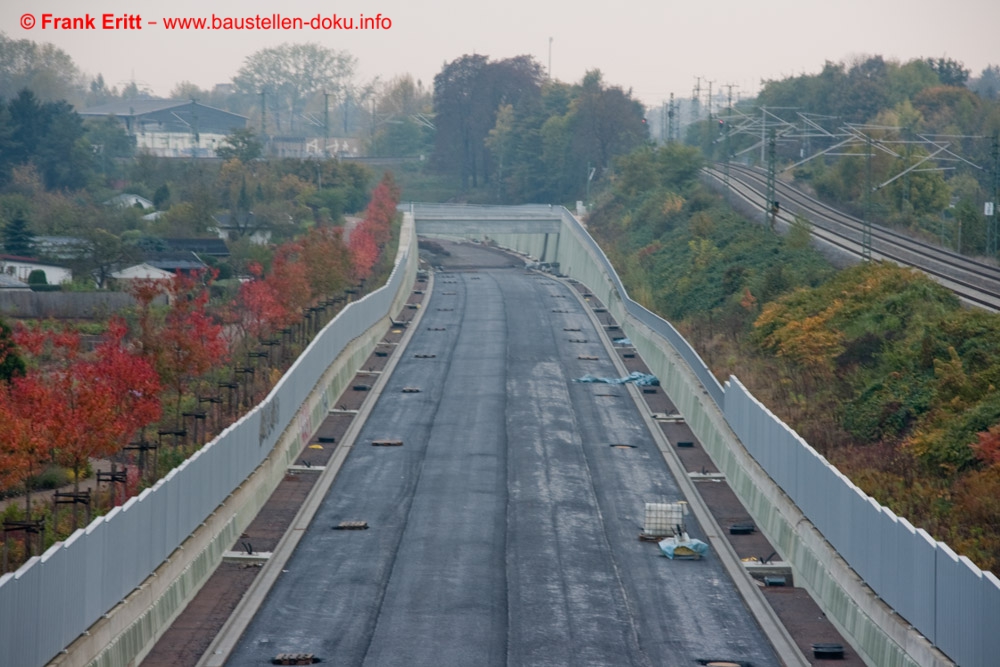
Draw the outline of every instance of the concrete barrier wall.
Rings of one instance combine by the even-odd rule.
[[[0,317],[42,319],[51,318],[74,319],[88,319],[103,318],[134,306],[136,302],[130,294],[120,292],[35,292],[28,290],[0,290]],[[159,296],[154,299],[155,304],[166,303],[166,296]]]
[[[0,665],[104,665],[124,666],[141,656],[202,585],[284,476],[286,466],[293,462],[334,400],[371,352],[405,302],[417,270],[418,256],[412,218],[405,216],[394,270],[386,286],[345,307],[319,334],[263,402],[152,487],[29,562],[15,572],[0,577]]]
[[[583,227],[568,211],[562,210],[563,226],[555,258],[541,258],[539,235],[497,233],[491,224],[487,236],[501,245],[542,261],[557,261],[562,273],[586,285],[608,308],[642,356],[764,534],[793,569],[796,583],[806,588],[869,664],[892,667],[992,664],[991,657],[1000,654],[1000,634],[992,630],[1000,611],[1000,583],[992,574],[984,572],[866,496],[754,398],[733,378],[723,388],[694,350],[668,323],[630,300],[611,264]],[[908,610],[905,619],[887,601]],[[822,516],[823,533],[810,519]]]

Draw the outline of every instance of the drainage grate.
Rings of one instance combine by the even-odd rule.
[[[580,332],[582,328],[576,327],[564,327],[563,330],[565,332]]]
[[[383,439],[378,440],[372,440],[372,446],[379,446],[388,447],[403,446],[403,440]]]
[[[415,387],[411,387],[407,386],[409,387],[403,387],[402,392],[403,393],[420,393],[422,389]]]
[[[441,293],[443,294],[441,295],[449,295],[447,296],[453,295],[457,295],[457,292],[453,291],[446,291]]]
[[[321,436],[317,438],[319,443],[324,443],[328,444],[336,442],[336,438],[331,436]]]
[[[571,311],[563,309],[554,309],[550,311],[553,313],[570,313]]]
[[[352,389],[355,391],[368,391],[372,388],[371,387],[370,385],[363,384],[359,384],[357,385],[353,385]]]
[[[843,645],[834,643],[815,643],[811,645],[815,658],[820,659],[844,659],[844,649]]]
[[[436,354],[428,354],[422,353],[420,354],[414,354],[415,358],[422,359],[436,358]]]
[[[366,530],[370,528],[366,521],[343,521],[332,528],[335,530]]]
[[[710,660],[700,659],[696,662],[707,667],[753,667],[749,661],[735,660]]]
[[[384,351],[375,351],[375,356],[378,357],[386,357],[388,356],[388,352]]]
[[[428,327],[427,330],[432,331],[444,331],[447,329],[444,327]]]
[[[596,361],[599,360],[599,357],[591,355],[579,355],[578,358],[580,360]]]
[[[642,393],[645,394],[655,394],[657,393],[657,389],[653,387],[643,387],[642,389]]]
[[[611,448],[622,449],[633,449],[638,447],[635,445],[627,444],[613,443],[609,445]]]
[[[438,308],[435,310],[442,312],[449,312],[454,311],[454,308]]]
[[[276,665],[309,665],[319,663],[320,660],[310,653],[283,653],[278,655],[271,660],[271,664]]]
[[[633,352],[624,352],[622,356],[625,358],[629,359],[637,357],[635,356],[637,355]]]
[[[694,443],[690,441],[681,441],[677,442],[677,447],[680,448],[692,448],[694,447]]]
[[[786,578],[783,576],[765,576],[763,579],[765,586],[782,587],[786,586]]]
[[[753,523],[738,523],[730,526],[729,531],[731,535],[747,535],[755,532],[755,527]]]
[[[419,308],[419,304],[406,304],[406,308],[415,310]]]
[[[569,342],[574,343],[588,343],[587,339],[568,339]]]

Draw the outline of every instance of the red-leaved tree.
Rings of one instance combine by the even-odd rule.
[[[180,423],[183,397],[190,384],[213,368],[225,363],[228,357],[228,346],[223,334],[223,328],[207,311],[211,276],[205,277],[202,273],[178,274],[168,282],[138,281],[130,291],[138,302],[141,353],[148,358],[159,375],[161,383],[173,393],[175,420]],[[169,297],[169,304],[164,312],[158,312],[152,306],[153,297],[165,290]]]

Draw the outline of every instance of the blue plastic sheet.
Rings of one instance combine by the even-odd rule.
[[[574,379],[574,382],[589,383],[598,383],[618,385],[632,383],[638,386],[659,386],[659,381],[656,376],[635,371],[623,378],[606,378],[596,377],[588,374],[581,378]]]
[[[688,537],[686,533],[680,536],[670,537],[659,542],[658,544],[662,552],[669,558],[699,558],[708,551],[708,545],[700,540]]]

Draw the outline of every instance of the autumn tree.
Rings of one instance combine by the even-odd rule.
[[[48,439],[51,421],[53,417],[48,393],[43,383],[37,375],[14,377],[10,383],[0,383],[0,423],[3,427],[0,431],[0,489],[8,490],[17,484],[23,485],[25,492],[25,507],[27,515],[31,517],[31,480],[39,474],[51,459],[51,449]]]
[[[190,384],[227,359],[228,350],[222,327],[208,312],[209,286],[213,277],[200,273],[178,274],[168,281],[143,280],[134,282],[130,290],[137,303],[140,350],[156,370],[163,385],[173,393],[174,418],[179,424],[183,397]],[[166,293],[170,304],[164,309],[156,308],[152,302],[160,293]]]
[[[388,242],[391,236],[391,226],[396,214],[396,208],[399,198],[399,191],[390,174],[386,173],[374,191],[363,220],[351,233],[349,242],[354,278],[360,282],[369,278],[383,248]]]
[[[327,226],[314,226],[301,240],[300,256],[307,269],[307,277],[312,293],[318,297],[330,297],[348,287],[350,270],[350,253],[344,241],[341,228]]]

